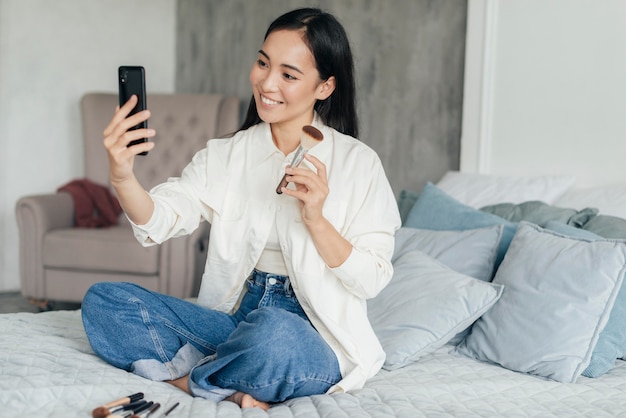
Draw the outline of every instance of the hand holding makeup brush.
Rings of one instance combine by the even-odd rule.
[[[312,148],[323,140],[323,134],[316,128],[310,125],[305,125],[302,129],[300,144],[297,148],[291,163],[289,167],[298,167],[303,160],[306,153]],[[286,179],[287,174],[285,174],[276,189],[276,193],[282,194],[282,188],[287,186],[288,182]]]

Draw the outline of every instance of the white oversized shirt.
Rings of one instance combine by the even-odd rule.
[[[264,122],[236,134],[231,138],[209,140],[206,148],[198,152],[180,176],[155,187],[150,193],[155,205],[153,216],[147,224],[142,226],[133,225],[137,239],[145,246],[158,244],[170,238],[192,233],[203,219],[211,223],[207,260],[198,299],[200,305],[226,312],[232,312],[244,288],[245,279],[255,266],[268,239],[273,220],[277,221],[278,236],[293,288],[300,303],[313,325],[334,351],[340,364],[342,380],[330,389],[329,393],[359,388],[382,367],[385,355],[367,319],[366,299],[376,296],[391,279],[393,270],[390,260],[393,252],[395,232],[401,225],[396,201],[379,158],[373,150],[361,142],[324,125],[316,118],[314,125],[324,134],[324,140],[309,151],[326,165],[329,191],[323,210],[324,216],[353,247],[350,255],[340,267],[329,268],[320,256],[302,220],[299,205],[295,198],[277,194],[275,190],[291,157],[283,155],[273,143],[269,125]],[[302,163],[315,170],[306,160]]]

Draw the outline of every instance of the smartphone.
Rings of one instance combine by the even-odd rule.
[[[131,111],[129,116],[146,109],[145,70],[143,66],[119,66],[118,71],[119,97],[119,103],[120,107],[124,105],[134,93],[138,98],[137,105]],[[148,142],[147,138],[140,139],[131,141],[127,146],[132,146],[144,142]],[[129,129],[132,130],[143,128],[147,128],[147,120]],[[143,152],[138,155],[147,155],[149,152]]]

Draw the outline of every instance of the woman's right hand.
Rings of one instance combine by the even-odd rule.
[[[119,185],[129,179],[134,178],[133,165],[135,156],[141,152],[148,151],[154,148],[154,142],[150,141],[142,142],[136,145],[128,147],[129,143],[134,140],[153,137],[155,134],[155,129],[143,129],[129,130],[129,129],[146,120],[150,117],[150,110],[145,110],[137,113],[129,117],[128,116],[137,103],[138,97],[133,95],[121,108],[118,106],[112,120],[103,132],[104,138],[103,142],[108,154],[110,171],[110,179],[113,186]]]

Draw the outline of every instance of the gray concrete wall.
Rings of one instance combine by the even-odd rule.
[[[344,25],[350,38],[355,58],[360,124],[360,139],[376,150],[380,156],[395,192],[405,189],[420,191],[426,181],[437,181],[447,170],[459,168],[467,0],[332,0],[325,1],[261,0],[178,0],[177,70],[176,90],[180,92],[216,92],[239,95],[247,103],[251,94],[248,77],[267,26],[277,16],[291,9],[305,5],[320,7],[335,14]]]

